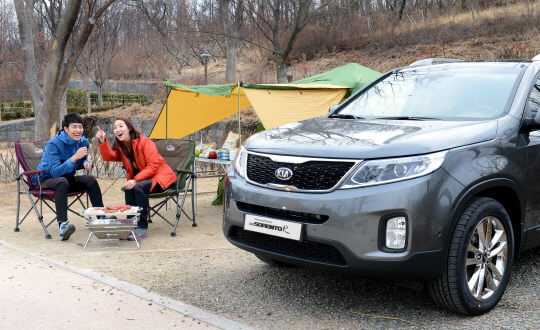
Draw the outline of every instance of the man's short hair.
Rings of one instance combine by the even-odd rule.
[[[62,122],[62,127],[68,127],[69,129],[69,125],[72,123],[77,123],[84,124],[84,121],[82,117],[77,113],[68,113],[68,114],[64,116],[64,118]]]

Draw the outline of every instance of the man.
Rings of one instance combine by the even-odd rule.
[[[32,178],[32,182],[36,187],[40,179],[42,189],[49,189],[55,191],[55,202],[60,236],[62,241],[68,240],[71,235],[75,232],[75,226],[68,223],[68,202],[67,197],[68,193],[82,191],[86,190],[94,207],[103,207],[100,187],[95,177],[91,174],[79,176],[75,176],[76,170],[84,168],[88,174],[92,171],[92,165],[87,161],[89,142],[83,135],[83,118],[76,113],[69,113],[64,118],[62,122],[63,129],[57,133],[57,135],[48,141],[44,149],[42,159],[37,169],[45,172]]]

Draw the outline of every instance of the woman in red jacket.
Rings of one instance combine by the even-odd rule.
[[[137,206],[142,207],[140,218],[136,232],[141,239],[146,238],[148,225],[147,217],[148,213],[148,194],[163,192],[176,182],[177,176],[164,160],[157,150],[155,143],[136,130],[131,122],[128,118],[121,117],[117,117],[114,123],[114,130],[115,140],[112,149],[110,147],[104,132],[98,127],[97,137],[99,142],[99,147],[103,160],[108,161],[121,161],[126,169],[125,200],[127,205]],[[134,238],[131,234],[127,239],[134,240]]]

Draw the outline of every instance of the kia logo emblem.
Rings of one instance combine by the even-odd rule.
[[[292,178],[293,174],[292,170],[288,168],[282,167],[283,168],[279,168],[275,171],[275,175],[278,179],[283,180],[288,180]]]

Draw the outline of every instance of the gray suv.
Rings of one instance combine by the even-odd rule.
[[[540,245],[540,116],[536,117],[540,104],[540,56],[530,61],[487,61],[469,62],[445,59],[428,59],[388,72],[359,91],[325,116],[281,126],[258,134],[247,140],[226,174],[223,231],[228,240],[237,247],[253,253],[264,262],[276,266],[294,265],[369,277],[424,281],[437,304],[451,311],[467,315],[477,315],[490,311],[501,298],[508,283],[513,263],[519,252]]]

